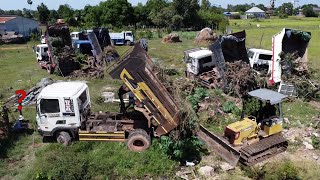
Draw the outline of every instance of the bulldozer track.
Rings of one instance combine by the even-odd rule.
[[[258,142],[251,145],[246,146],[240,149],[240,154],[241,154],[240,158],[240,162],[244,164],[249,166],[253,165],[278,154],[285,151],[287,149],[288,143],[286,139],[280,135],[273,135],[266,138],[262,139]]]

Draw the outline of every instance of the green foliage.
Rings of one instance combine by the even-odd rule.
[[[159,176],[170,176],[174,168],[176,163],[168,158],[162,151],[156,140],[155,139],[151,148],[144,152],[138,153],[127,150],[125,143],[106,143],[78,142],[66,148],[58,144],[51,144],[35,153],[37,159],[32,170],[27,175],[26,179],[67,179],[71,180],[84,179],[140,179],[146,176],[156,177]]]
[[[157,36],[158,38],[162,38],[163,37],[161,29],[157,29]]]
[[[198,109],[198,103],[202,101],[200,100],[202,100],[207,96],[208,96],[207,90],[201,87],[197,87],[194,93],[194,94],[187,97],[188,101],[191,103],[193,109],[196,110]]]
[[[255,167],[242,167],[245,172],[246,173],[244,174],[253,179],[257,179],[274,180],[299,180],[302,178],[298,175],[299,170],[291,161],[287,160],[283,161],[285,162],[278,163],[268,164],[262,167],[263,168]]]
[[[223,105],[223,111],[226,113],[231,113],[236,115],[240,115],[241,111],[236,105],[233,101],[226,101]]]
[[[320,149],[320,138],[313,135],[312,137],[311,135],[312,144],[315,149]]]
[[[37,8],[39,15],[39,21],[42,23],[47,23],[48,21],[48,17],[49,19],[50,12],[46,5],[43,3],[41,3]]]
[[[303,14],[307,17],[318,17],[319,15],[312,10],[314,9],[310,6],[306,6],[308,7],[303,8]]]
[[[153,34],[151,30],[147,29],[146,33],[146,37],[149,39],[152,39],[153,38]]]
[[[279,16],[280,19],[283,19],[288,18],[288,15],[284,13],[280,13]]]
[[[251,97],[244,100],[245,101],[244,114],[248,116],[251,115],[253,115],[254,117],[255,113],[257,113],[260,109],[260,101],[258,99]]]
[[[171,137],[165,136],[161,136],[160,141],[160,148],[168,155],[173,159],[179,161],[183,161],[187,160],[191,161],[194,160],[198,160],[202,154],[199,152],[203,151],[203,144],[199,139],[194,136],[188,137],[183,139],[175,140],[175,141],[170,138]]]

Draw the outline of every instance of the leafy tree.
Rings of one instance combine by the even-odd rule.
[[[267,9],[263,4],[259,4],[255,6],[259,8],[262,9],[260,10],[266,11]]]
[[[201,0],[201,9],[209,9],[211,5],[209,1],[210,0]]]
[[[132,24],[134,23],[134,18],[133,9],[130,3],[129,4],[127,0],[107,0],[109,1],[100,2],[99,7],[101,12],[100,17],[102,24],[106,25],[110,24],[117,27],[122,27],[120,26]]]
[[[174,11],[172,6],[168,6],[160,10],[160,12],[156,13],[152,12],[150,15],[150,17],[152,21],[156,26],[161,27],[168,27],[172,25],[172,18],[174,15]]]
[[[197,24],[198,18],[198,11],[200,8],[198,0],[173,0],[172,3],[175,13],[183,17],[183,25],[186,27],[191,27],[195,25],[193,24]]]
[[[307,17],[318,17],[318,14],[314,12],[314,11],[312,6],[305,6],[307,7],[303,8],[302,13],[303,11],[303,14]]]
[[[292,15],[293,13],[293,4],[291,3],[283,3],[279,8],[280,14]]]
[[[100,20],[101,15],[101,11],[99,7],[100,6],[92,6],[89,5],[85,6],[83,11],[82,12],[83,21],[84,21],[86,27],[94,27],[101,26],[101,18]]]
[[[23,16],[27,18],[33,18],[33,17],[30,10],[29,10],[25,8],[23,8]]]
[[[31,11],[31,6],[33,2],[31,1],[33,0],[27,0],[27,2],[30,6],[29,10],[30,9]]]
[[[66,4],[62,5],[60,5],[57,11],[59,15],[59,18],[61,18],[65,20],[68,24],[72,26],[76,26],[74,17],[73,14],[74,16],[74,11],[71,7],[70,5]]]
[[[50,12],[46,5],[43,3],[41,3],[37,8],[39,16],[39,21],[42,23],[47,23],[49,18]]]
[[[148,18],[148,15],[149,13],[147,9],[147,6],[145,6],[141,3],[138,3],[136,7],[135,5],[133,8],[134,10],[134,14],[135,20],[134,18],[134,23],[138,25],[150,25],[151,22],[150,21]]]

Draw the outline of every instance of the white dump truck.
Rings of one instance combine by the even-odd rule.
[[[111,43],[114,45],[127,45],[129,46],[133,44],[134,42],[134,36],[132,32],[133,31],[123,31],[119,33],[111,32],[109,34],[111,39]]]

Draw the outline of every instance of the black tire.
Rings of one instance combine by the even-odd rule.
[[[60,131],[62,132],[57,133],[56,139],[58,143],[63,144],[65,146],[66,146],[70,145],[72,137],[71,139],[71,137],[69,133],[64,131]]]
[[[147,133],[145,130],[141,129],[137,129],[133,131],[129,134],[129,135],[127,143],[128,148],[132,151],[134,151],[141,152],[146,150],[150,147],[151,143],[151,138]]]
[[[131,46],[131,42],[130,41],[126,41],[126,45],[129,46]]]

